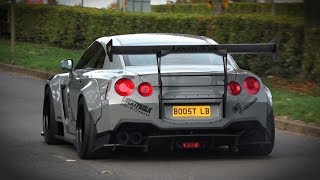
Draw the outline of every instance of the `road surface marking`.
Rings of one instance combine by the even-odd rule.
[[[64,161],[69,162],[74,162],[77,160],[67,158],[63,156],[59,155],[52,155],[52,156]]]

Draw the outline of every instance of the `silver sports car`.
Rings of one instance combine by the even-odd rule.
[[[273,148],[275,135],[272,105],[272,96],[269,90],[256,75],[248,71],[240,69],[230,54],[237,53],[276,53],[276,43],[246,44],[218,44],[208,37],[180,34],[133,34],[105,37],[99,38],[91,44],[75,66],[71,59],[61,61],[61,67],[64,73],[58,74],[46,81],[43,111],[43,137],[48,144],[56,144],[66,141],[74,144],[80,158],[90,158],[100,153],[105,154],[115,151],[123,150],[138,151],[208,151],[221,146],[226,146],[231,150],[241,153],[257,155],[267,155],[271,153]]]

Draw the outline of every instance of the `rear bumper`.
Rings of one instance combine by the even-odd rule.
[[[181,142],[199,142],[200,146],[198,149],[209,151],[217,147],[222,146],[236,147],[244,145],[255,144],[266,144],[270,143],[266,137],[265,128],[257,121],[245,121],[241,122],[237,122],[229,124],[222,128],[196,128],[188,129],[184,128],[166,129],[160,128],[152,124],[142,123],[128,123],[128,122],[120,124],[114,131],[109,131],[98,135],[95,152],[105,152],[127,150],[136,150],[144,152],[162,150],[168,150],[172,151],[182,149]],[[135,145],[131,143],[123,144],[119,144],[115,138],[115,134],[120,131],[125,131],[129,132],[136,131],[143,133],[143,140],[141,144]]]
[[[224,141],[228,141],[230,144],[234,144],[238,145],[238,142],[240,135],[224,134],[193,134],[191,135],[158,135],[150,136],[146,137],[146,140],[144,144],[138,145],[134,145],[112,144],[105,144],[96,148],[94,151],[99,152],[109,151],[128,150],[136,150],[144,152],[148,152],[152,149],[162,149],[160,150],[166,149],[172,151],[177,149],[182,149],[181,144],[179,143],[186,141],[195,141],[200,142],[200,147],[199,149],[211,150],[215,148],[216,141],[220,139],[224,139]]]
[[[233,147],[237,147],[246,145],[259,144],[270,144],[271,142],[264,141],[258,142],[253,142],[244,144],[240,144],[239,140],[241,135],[219,134],[209,134],[207,135],[203,135],[181,136],[177,136],[173,135],[167,136],[153,136],[148,138],[148,143],[141,145],[134,145],[112,144],[106,144],[99,146],[94,149],[94,152],[102,154],[111,152],[120,151],[128,151],[148,152],[156,150],[163,152],[163,150],[171,151],[182,150],[183,148],[181,145],[182,142],[191,140],[195,141],[200,142],[200,147],[196,150],[202,150],[209,151],[213,150],[217,147],[216,145],[216,141],[221,141],[222,138],[225,142],[229,142],[229,146]]]

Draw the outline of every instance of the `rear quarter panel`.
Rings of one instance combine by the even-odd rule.
[[[240,121],[243,120],[257,120],[264,126],[266,125],[266,121],[268,112],[268,106],[270,106],[269,98],[268,98],[265,87],[260,78],[254,74],[248,71],[240,70],[238,75],[235,80],[235,81],[239,83],[241,87],[241,92],[239,95],[235,96],[228,93],[227,99],[226,116],[228,118]],[[243,81],[244,83],[245,78],[250,77],[248,76],[254,77],[258,80],[260,85],[260,89],[258,93],[253,95],[249,95],[245,90],[243,86]]]

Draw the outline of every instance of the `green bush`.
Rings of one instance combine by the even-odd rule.
[[[21,41],[44,43],[66,48],[74,49],[85,48],[89,46],[92,41],[99,37],[119,34],[138,33],[180,33],[201,35],[210,37],[220,43],[243,43],[268,42],[275,37],[279,41],[278,54],[278,60],[274,61],[268,56],[246,55],[236,56],[238,62],[241,67],[252,71],[260,75],[274,75],[292,79],[303,78],[320,82],[319,75],[320,70],[319,55],[319,38],[320,30],[316,28],[309,31],[305,35],[303,22],[295,18],[286,18],[282,16],[276,17],[269,16],[226,14],[215,18],[210,16],[175,14],[143,13],[127,13],[89,8],[60,6],[30,5],[18,5],[17,10],[16,19],[17,39]]]
[[[184,13],[191,14],[189,13],[198,14],[205,14],[207,15],[212,14],[210,8],[209,8],[207,3],[198,3],[194,4],[185,4],[163,5],[155,5],[151,6],[152,12],[163,13]],[[270,14],[270,4],[268,3],[232,3],[228,9],[227,8],[226,13],[239,14],[250,14],[254,13],[255,14],[259,13],[262,14]],[[294,16],[303,17],[304,13],[304,7],[303,3],[276,3],[275,6],[275,11],[276,15],[281,15]]]
[[[157,5],[153,5],[151,6],[151,10],[152,12],[163,13],[186,13],[190,14],[194,13],[201,14],[209,14],[211,13],[210,9],[206,3],[199,3],[193,4],[189,3],[191,4],[173,4]]]
[[[237,61],[241,68],[248,69],[261,75],[275,75],[287,78],[296,78],[296,74],[301,74],[302,70],[303,50],[302,46],[303,38],[303,24],[300,22],[292,21],[282,18],[276,18],[264,16],[249,15],[245,16],[241,15],[224,15],[216,18],[208,24],[206,33],[209,37],[213,37],[221,43],[251,43],[268,42],[273,39],[276,38],[279,43],[278,48],[278,57],[276,62],[270,56],[260,55],[237,55]]]
[[[153,33],[157,32],[178,33],[188,33],[205,35],[206,30],[204,28],[208,19],[198,16],[172,15],[164,15],[144,13],[126,13],[90,8],[60,6],[32,5],[19,5],[17,8],[16,22],[17,20],[17,38],[22,41],[26,41],[53,44],[60,47],[71,48],[86,48],[95,39],[102,36],[110,35],[134,33]]]
[[[319,48],[320,50],[320,28],[314,28],[316,27],[308,28],[309,27],[305,28],[304,49],[304,61],[302,62],[303,70],[303,77],[305,77],[308,79],[312,79],[316,81],[316,82],[320,82],[320,53]]]
[[[271,9],[270,4],[268,3],[233,3],[227,11],[229,13],[270,13]],[[304,4],[302,3],[275,3],[275,14],[278,15],[296,16],[303,17],[304,15]]]

